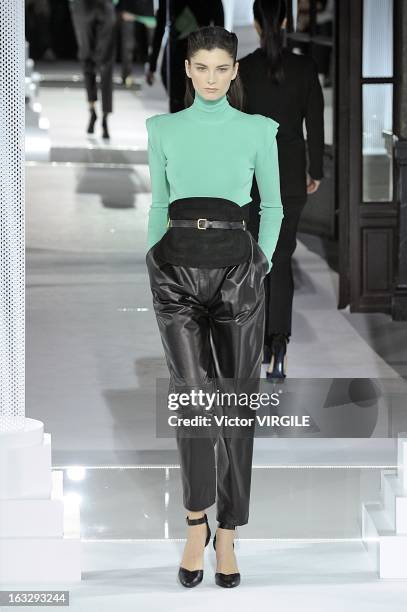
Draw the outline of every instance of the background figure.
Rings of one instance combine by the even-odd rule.
[[[316,192],[323,174],[324,132],[324,101],[316,64],[311,57],[295,54],[282,47],[282,30],[286,22],[286,10],[284,1],[255,0],[253,7],[256,29],[259,33],[261,46],[252,53],[239,60],[239,71],[245,91],[244,111],[269,116],[280,124],[277,136],[280,178],[280,186],[284,215],[276,248],[272,259],[273,267],[265,277],[266,309],[264,348],[264,361],[271,361],[267,373],[267,378],[285,378],[286,348],[291,334],[294,285],[291,262],[296,246],[296,235],[301,213],[306,203],[307,195]],[[256,180],[254,180],[251,195],[253,199],[249,229],[257,239],[259,225],[260,199]],[[303,132],[303,120],[306,124],[309,164],[307,173],[306,150]]]
[[[334,0],[324,0],[323,6],[318,7],[316,18],[316,33],[319,35],[333,38],[334,22],[334,10],[335,12]],[[332,87],[333,56],[332,47],[324,45],[315,45],[314,58],[316,60],[318,67],[318,71],[324,75],[324,79],[323,84],[325,88]]]
[[[97,99],[97,88],[96,75],[99,70],[101,81],[102,106],[103,118],[102,126],[103,130],[103,138],[109,138],[107,122],[107,115],[112,112],[112,102],[113,72],[115,56],[115,32],[116,14],[112,0],[70,0],[71,13],[79,50],[78,57],[82,64],[88,101],[90,108],[90,117],[87,132],[90,134],[94,132],[94,127],[97,117],[95,107]]]
[[[203,26],[214,25],[224,26],[224,14],[222,0],[159,0],[159,5],[156,16],[157,23],[153,38],[152,49],[149,60],[149,66],[146,76],[147,83],[152,85],[154,81],[154,75],[165,29],[166,21],[166,3],[169,2],[170,12],[170,83],[167,74],[167,64],[168,42],[166,43],[161,66],[161,73],[162,81],[169,95],[169,109],[171,113],[185,109],[184,99],[185,91],[185,68],[184,63],[187,52],[187,37],[189,33]]]
[[[25,35],[26,39],[29,43],[29,55],[34,59],[43,59],[51,61],[56,59],[52,46],[50,19],[50,6],[48,0],[25,0]]]
[[[122,80],[124,85],[131,87],[133,84],[132,71],[135,48],[137,47],[138,60],[144,64],[148,61],[148,50],[150,37],[148,29],[155,25],[154,10],[154,4],[153,0],[119,0],[117,7],[120,17],[121,51]]]

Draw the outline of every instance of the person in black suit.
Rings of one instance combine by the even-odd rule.
[[[94,134],[94,127],[97,117],[95,106],[97,99],[97,90],[96,73],[100,71],[101,83],[102,105],[103,118],[102,123],[102,134],[104,139],[110,139],[107,122],[108,114],[112,112],[113,71],[115,58],[116,14],[112,0],[70,0],[71,15],[79,50],[78,57],[82,64],[90,112],[90,116],[87,130],[88,134]]]
[[[284,213],[278,241],[272,260],[273,266],[265,278],[266,310],[264,349],[264,362],[270,362],[267,372],[267,378],[284,378],[286,374],[286,351],[292,329],[292,307],[294,287],[291,263],[291,259],[296,247],[296,235],[299,219],[309,194],[316,193],[323,175],[324,131],[324,101],[316,64],[311,57],[292,53],[282,46],[282,30],[286,23],[286,6],[283,0],[255,0],[253,7],[254,24],[260,37],[260,47],[239,61],[239,73],[243,84],[245,99],[243,112],[268,116],[280,123],[277,136],[280,176],[280,187]],[[258,235],[260,198],[257,185],[254,178],[251,195],[252,200],[249,229],[256,239]],[[308,167],[303,130],[304,119],[307,133]]]
[[[184,97],[185,93],[185,68],[184,64],[187,53],[187,37],[190,32],[205,26],[214,25],[224,26],[224,13],[222,0],[169,0],[159,0],[159,5],[156,15],[157,22],[152,44],[152,48],[146,73],[146,81],[149,85],[153,85],[156,67],[166,23],[166,7],[169,2],[170,20],[170,75],[167,74],[167,64],[168,42],[165,47],[161,67],[161,76],[163,84],[169,94],[169,109],[171,113],[185,109]]]

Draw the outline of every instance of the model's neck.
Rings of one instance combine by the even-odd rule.
[[[227,118],[233,109],[228,100],[226,94],[216,99],[207,99],[202,96],[196,91],[193,103],[189,108],[190,115],[195,118],[208,123],[215,123],[220,122]]]
[[[221,111],[226,108],[229,104],[226,94],[216,99],[207,99],[202,96],[195,90],[195,96],[193,104],[196,110],[203,112],[215,113]]]

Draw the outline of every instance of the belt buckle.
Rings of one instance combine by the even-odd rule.
[[[205,230],[208,228],[204,227],[200,227],[200,221],[207,221],[207,219],[205,218],[199,218],[197,221],[197,228],[200,230]]]

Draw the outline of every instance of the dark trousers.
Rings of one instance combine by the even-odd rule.
[[[112,112],[113,71],[115,58],[116,14],[111,0],[99,0],[89,3],[84,0],[74,0],[70,3],[72,19],[78,45],[78,58],[82,64],[88,101],[94,103],[97,99],[97,88],[96,75],[99,70],[101,82],[102,108],[103,114]]]
[[[40,59],[45,51],[52,48],[52,42],[50,22],[50,5],[48,0],[26,0],[25,5],[25,30],[26,38],[29,43],[30,57],[34,59]]]
[[[132,74],[133,62],[133,58],[135,46],[135,37],[134,22],[121,19],[120,27],[121,29],[121,56],[122,78],[123,80]]]
[[[250,258],[242,263],[218,268],[198,268],[164,262],[157,257],[156,244],[147,252],[146,259],[153,299],[153,304],[170,375],[170,393],[192,384],[196,390],[243,393],[259,393],[264,327],[264,276],[269,265],[257,242],[250,236],[252,245]],[[202,511],[217,501],[217,519],[237,526],[248,523],[255,417],[255,411],[247,406],[222,406],[224,413],[253,418],[253,426],[245,427],[239,434],[226,428],[202,437],[187,437],[181,426],[176,429],[177,446],[179,451],[184,505],[188,511]],[[196,410],[187,406],[182,415],[191,416],[197,414]]]
[[[161,67],[161,75],[163,84],[169,96],[169,109],[172,114],[179,111],[185,109],[185,105],[184,100],[186,87],[185,64],[184,65],[187,51],[187,40],[183,40],[171,42],[170,63],[170,78],[168,78],[168,68],[167,64],[168,44],[165,45]]]
[[[294,284],[292,270],[292,257],[297,245],[296,236],[300,217],[306,203],[306,197],[282,196],[284,216],[280,230],[278,241],[272,258],[273,266],[270,272],[265,276],[265,294],[266,310],[264,343],[269,344],[271,334],[280,333],[291,335],[292,331],[292,310],[294,290]],[[259,226],[259,203],[256,199],[251,205],[249,229],[257,239]]]
[[[122,79],[124,80],[132,74],[134,53],[137,46],[138,55],[138,59],[141,63],[145,63],[148,59],[148,49],[149,35],[148,30],[144,24],[132,21],[121,19],[120,27],[121,29],[121,65]]]

